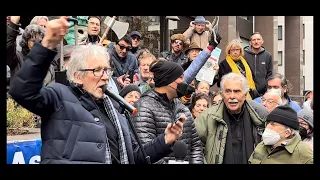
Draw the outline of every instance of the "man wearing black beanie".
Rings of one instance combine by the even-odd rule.
[[[249,164],[313,164],[313,152],[309,146],[304,142],[302,141],[298,131],[299,127],[299,123],[298,118],[296,111],[287,105],[282,105],[284,106],[279,106],[272,111],[271,111],[266,120],[266,127],[264,132],[262,136],[263,141],[257,145],[249,160]]]
[[[187,150],[188,152],[185,161],[189,161],[190,164],[203,164],[203,148],[195,127],[194,121],[188,108],[180,102],[177,98],[192,92],[192,88],[184,82],[183,69],[180,65],[174,62],[159,60],[154,62],[150,66],[150,70],[154,75],[155,88],[143,94],[135,105],[138,111],[133,117],[133,121],[135,125],[137,133],[143,144],[148,144],[153,142],[156,137],[165,132],[165,127],[171,123],[175,124],[175,120],[181,118],[185,119],[183,126],[184,126],[184,131],[179,141],[182,141],[187,144]],[[172,156],[166,157],[156,163],[165,164],[171,159],[175,159]]]

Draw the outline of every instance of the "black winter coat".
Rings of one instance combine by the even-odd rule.
[[[143,94],[139,100],[137,101],[135,105],[138,111],[133,117],[133,121],[135,125],[138,135],[143,144],[147,144],[151,142],[155,138],[160,135],[163,134],[168,124],[172,122],[177,118],[183,113],[185,114],[187,118],[184,123],[184,128],[183,133],[179,140],[185,142],[187,145],[188,152],[185,160],[188,160],[190,164],[202,164],[204,159],[203,150],[203,146],[200,140],[196,129],[195,124],[189,109],[184,105],[177,99],[169,101],[166,94],[160,94],[152,90]],[[166,163],[170,159],[174,159],[173,153],[169,156],[156,163]]]
[[[68,87],[59,83],[52,83],[45,87],[42,86],[42,82],[45,77],[50,64],[57,52],[48,49],[44,47],[37,41],[22,66],[13,79],[9,93],[15,101],[30,111],[41,116],[42,123],[41,128],[42,149],[41,150],[41,163],[52,164],[64,164],[105,163],[106,149],[106,128],[102,121],[108,116],[103,116],[99,111],[90,94],[83,91],[78,87],[72,86]],[[129,161],[130,164],[139,163],[146,163],[143,154],[129,128],[127,120],[119,113],[117,113],[122,128]],[[163,135],[153,141],[150,146],[144,147],[146,154],[150,156],[151,162],[155,162],[171,152],[171,146],[165,144],[164,135]]]

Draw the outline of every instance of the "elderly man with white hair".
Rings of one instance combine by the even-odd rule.
[[[103,87],[108,84],[109,79],[112,75],[113,71],[110,67],[110,56],[104,47],[96,45],[80,46],[72,52],[67,72],[67,78],[70,82],[70,87],[59,83],[51,83],[47,86],[43,88],[42,84],[51,62],[57,53],[57,46],[67,32],[69,25],[65,16],[59,19],[55,19],[48,22],[45,36],[41,42],[36,42],[27,57],[24,63],[13,79],[9,93],[15,101],[25,108],[41,117],[41,137],[42,141],[41,154],[41,164],[139,164],[156,162],[163,157],[172,152],[171,145],[182,135],[184,118],[176,124],[169,123],[164,132],[154,139],[150,144],[143,146],[139,146],[139,139],[131,134],[135,132],[128,120],[123,117],[114,107],[115,102],[110,99],[103,91]]]
[[[211,106],[205,111],[200,114],[195,122],[198,133],[201,140],[205,146],[205,159],[208,164],[247,164],[249,158],[255,147],[261,140],[261,136],[265,126],[265,121],[261,116],[259,112],[255,110],[255,106],[261,104],[249,103],[246,97],[249,92],[249,85],[247,79],[242,74],[232,73],[222,76],[221,88],[223,100],[216,104]]]
[[[268,110],[270,112],[276,108],[277,106],[282,105],[282,102],[281,97],[278,92],[273,90],[270,90],[266,92],[261,99],[261,104],[265,106]]]

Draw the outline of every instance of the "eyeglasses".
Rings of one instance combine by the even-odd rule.
[[[231,52],[240,51],[242,50],[240,49],[230,49]]]
[[[179,40],[174,40],[173,42],[176,44],[178,44],[182,46],[183,44],[183,42]]]
[[[264,98],[261,98],[261,102],[264,103],[268,103],[270,105],[274,103],[277,103],[273,100],[269,99],[268,100]]]
[[[104,72],[105,72],[108,77],[110,77],[113,73],[113,68],[96,68],[94,69],[81,69],[78,71],[92,71],[94,76],[98,77],[102,77]]]
[[[121,44],[118,44],[121,50],[126,49],[126,51],[131,51],[132,47],[131,49],[131,46],[127,46],[127,47]]]
[[[140,38],[137,36],[131,36],[132,40],[135,40],[140,41]]]

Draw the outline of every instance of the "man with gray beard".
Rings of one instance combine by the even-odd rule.
[[[195,122],[198,133],[201,140],[205,146],[205,159],[208,164],[248,164],[248,160],[255,147],[261,140],[261,136],[263,132],[265,124],[265,121],[259,111],[255,111],[256,105],[255,103],[250,103],[246,100],[246,96],[249,91],[249,87],[248,82],[242,74],[230,73],[222,76],[221,87],[223,100],[218,103],[209,107],[206,111],[202,112]]]

